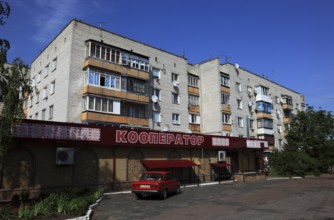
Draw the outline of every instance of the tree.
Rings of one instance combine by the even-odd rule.
[[[332,113],[324,110],[315,111],[313,107],[308,106],[306,111],[297,112],[299,113],[292,117],[289,128],[287,130],[286,143],[281,151],[276,150],[270,155],[269,162],[270,167],[275,170],[278,174],[285,175],[297,175],[304,176],[309,173],[319,174],[328,172],[329,168],[334,164],[334,119]]]
[[[16,58],[11,65],[6,64],[7,60],[7,52],[10,48],[10,44],[8,40],[4,39],[0,39],[0,100],[2,103],[2,107],[0,115],[0,150],[1,172],[0,181],[2,181],[2,173],[3,165],[11,136],[11,129],[14,124],[19,122],[24,115],[23,108],[23,103],[27,96],[31,91],[29,79],[27,80],[28,66],[23,63],[19,58]],[[10,8],[9,4],[5,1],[0,1],[0,26],[3,26],[10,13]]]

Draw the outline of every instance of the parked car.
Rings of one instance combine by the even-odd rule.
[[[134,193],[138,199],[140,199],[144,197],[153,195],[157,195],[162,199],[166,199],[168,195],[168,194],[172,193],[179,194],[181,191],[180,186],[180,182],[174,178],[171,172],[161,171],[148,171],[143,173],[139,181],[136,181],[132,182],[132,193]]]

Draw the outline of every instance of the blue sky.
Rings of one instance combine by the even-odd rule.
[[[59,0],[55,1],[41,0],[9,0],[12,11],[6,25],[0,28],[0,38],[4,38],[10,41],[11,48],[8,54],[8,62],[12,62],[15,57],[19,57],[26,63],[30,65],[33,60],[70,20],[76,18],[93,25],[100,26],[105,29],[165,50],[178,55],[185,55],[190,63],[197,63],[211,58],[220,57],[224,63],[226,59],[232,63],[238,63],[241,67],[278,83],[304,95],[307,104],[314,106],[316,110],[320,108],[334,112],[334,0],[208,0],[204,1],[184,0],[170,0],[166,1],[148,0],[137,1],[133,0]]]

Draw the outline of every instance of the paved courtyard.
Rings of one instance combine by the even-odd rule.
[[[94,209],[92,220],[113,219],[113,220],[132,219],[157,219],[161,220],[214,219],[327,219],[325,220],[334,219],[334,176],[324,176],[299,179],[269,180],[265,181],[248,183],[234,182],[220,184],[182,188],[182,193],[178,195],[172,195],[165,200],[160,200],[156,198],[137,200],[133,194],[127,193],[106,195],[98,207]]]

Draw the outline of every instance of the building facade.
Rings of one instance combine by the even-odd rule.
[[[293,114],[304,109],[305,101],[302,95],[231,63],[221,64],[219,59],[214,59],[198,64],[190,64],[185,58],[88,24],[77,20],[72,20],[33,61],[31,68],[31,78],[35,91],[30,96],[27,110],[29,119],[114,126],[134,128],[147,128],[152,130],[207,134],[264,139],[268,141],[270,149],[281,147],[284,142],[284,130]]]

